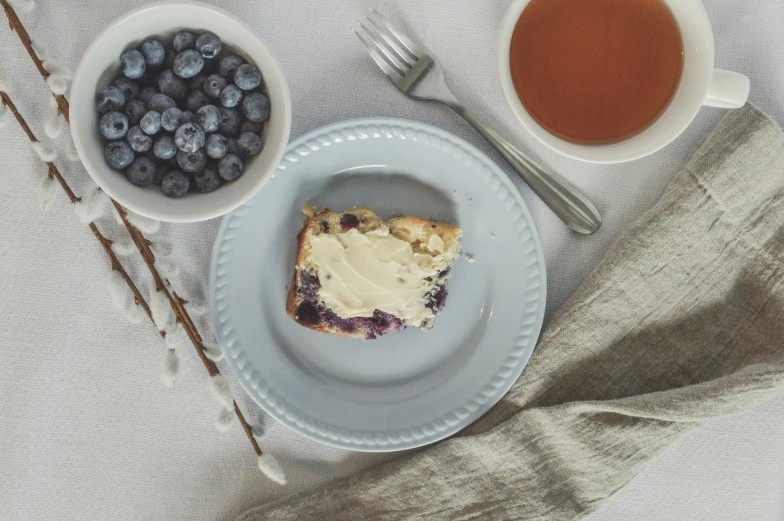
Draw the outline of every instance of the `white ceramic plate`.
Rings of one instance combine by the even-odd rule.
[[[546,275],[540,240],[530,215],[518,191],[499,167],[468,143],[444,131],[424,124],[392,119],[368,119],[337,123],[312,132],[292,143],[274,176],[253,199],[224,218],[214,249],[210,281],[211,313],[227,360],[248,393],[274,418],[301,434],[330,445],[361,451],[389,451],[413,448],[445,438],[473,422],[498,401],[520,375],[538,339],[545,307]],[[285,312],[286,297],[295,262],[296,235],[305,219],[300,209],[309,204],[342,210],[365,205],[387,219],[392,213],[404,213],[456,223],[464,228],[463,249],[475,262],[460,257],[453,267],[446,306],[431,332],[410,329],[369,341],[345,339],[312,331],[296,324]]]

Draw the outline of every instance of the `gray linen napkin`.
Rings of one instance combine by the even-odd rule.
[[[237,521],[336,520],[570,520],[584,517],[633,477],[652,458],[680,436],[710,419],[746,408],[784,388],[784,133],[754,106],[729,112],[663,195],[660,201],[621,237],[595,271],[550,323],[518,383],[491,411],[462,433],[421,452],[343,480],[315,493],[258,507],[243,514]]]

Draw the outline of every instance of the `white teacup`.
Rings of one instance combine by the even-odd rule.
[[[729,108],[740,108],[746,103],[750,88],[749,78],[741,74],[714,68],[714,44],[712,28],[706,12],[700,0],[663,0],[672,12],[682,35],[684,52],[684,65],[680,83],[668,107],[658,119],[640,133],[621,142],[607,145],[584,145],[568,142],[553,135],[538,124],[528,113],[518,97],[512,81],[509,58],[512,35],[521,14],[531,0],[513,0],[502,21],[499,36],[498,57],[501,80],[504,93],[514,112],[527,130],[546,146],[568,157],[594,163],[618,163],[634,160],[656,152],[678,137],[694,119],[701,106]]]

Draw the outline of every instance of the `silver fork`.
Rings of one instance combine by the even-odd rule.
[[[360,21],[360,30],[352,29],[372,58],[400,90],[412,98],[439,101],[449,106],[466,120],[495,147],[529,186],[568,227],[581,234],[592,234],[601,227],[601,216],[593,204],[564,180],[529,158],[502,136],[487,126],[458,102],[447,86],[441,68],[425,50],[404,35],[372,7],[373,18],[367,15],[363,18],[372,26],[373,31]],[[374,18],[378,19],[394,38],[388,36]]]

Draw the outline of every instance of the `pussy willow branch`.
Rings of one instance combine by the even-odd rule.
[[[122,219],[149,270],[155,283],[157,291],[161,291],[169,300],[178,322],[182,325],[208,373],[211,377],[221,373],[215,363],[205,356],[203,341],[194,323],[184,307],[187,301],[177,295],[175,291],[168,286],[155,267],[155,256],[150,246],[150,242],[129,220],[127,215],[117,201],[111,200]],[[251,428],[235,401],[233,401],[233,407],[246,435],[251,443],[256,454],[260,456],[262,452],[252,433]]]
[[[17,35],[33,61],[42,77],[46,80],[50,75],[43,65],[42,61],[37,55],[33,48],[31,39],[14,9],[8,4],[7,0],[0,0],[0,6],[2,6],[8,19],[10,27]],[[64,96],[52,94],[57,102],[59,111],[69,123],[69,117],[68,102]]]
[[[101,233],[92,221],[88,226],[110,259],[111,265],[111,269],[118,272],[122,277],[130,289],[134,296],[135,303],[140,306],[152,321],[151,310],[135,284],[126,271],[119,259],[111,248],[112,241],[108,239]],[[38,142],[38,140],[23,117],[21,115],[13,102],[7,93],[0,91],[0,98],[6,104],[29,139],[33,143]],[[48,171],[48,177],[56,179],[68,197],[72,204],[79,203],[81,199],[76,196],[59,171],[53,162],[47,162]],[[158,332],[165,337],[163,330]]]
[[[126,212],[117,202],[109,198],[118,213],[140,253],[156,284],[156,290],[163,291],[169,301],[178,323],[182,325],[208,373],[211,377],[220,374],[216,364],[207,358],[205,354],[203,341],[194,323],[185,308],[186,301],[169,289],[155,267],[155,257],[150,247],[150,241],[129,220]],[[0,0],[12,30],[18,35],[22,43],[44,80],[49,76],[40,59],[32,48],[31,40],[21,21],[12,7],[4,0]],[[251,428],[236,402],[233,401],[234,410],[241,425],[256,454],[260,456],[262,452],[252,433]],[[59,110],[70,126],[69,113],[69,104],[65,96],[52,94],[58,103]],[[57,177],[65,190],[67,186],[58,171]],[[104,249],[116,259],[112,250],[102,242]],[[152,319],[151,313],[145,301],[144,308],[148,316]],[[70,192],[69,198],[72,194],[68,188],[66,192]],[[99,233],[95,227],[94,233]],[[28,132],[29,138],[33,134]],[[50,171],[54,167],[50,164]],[[139,296],[137,290],[134,294]]]

